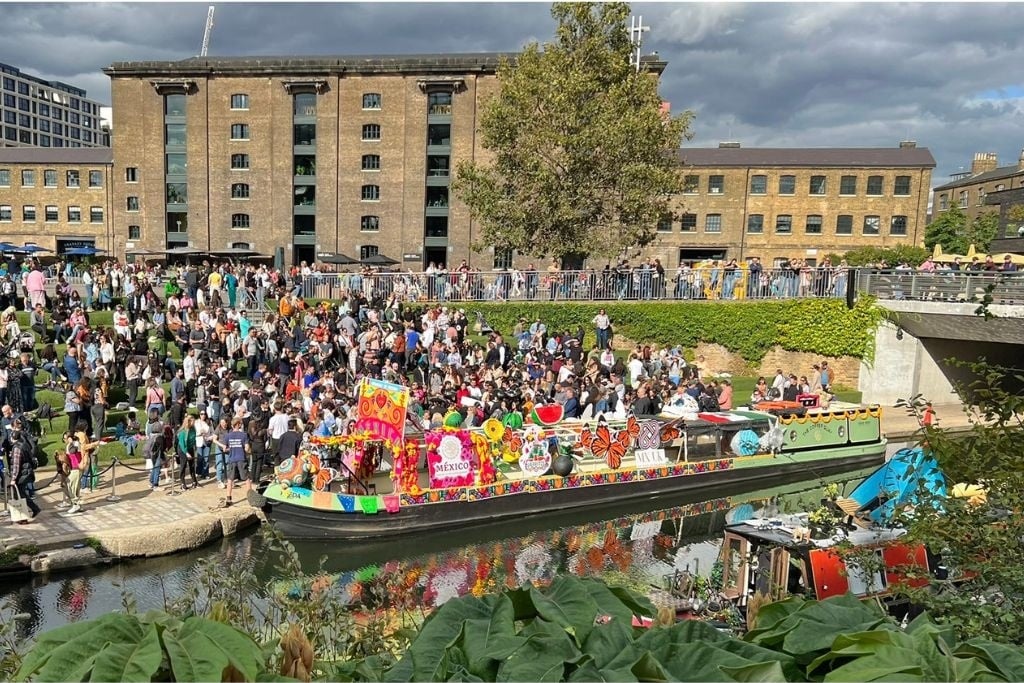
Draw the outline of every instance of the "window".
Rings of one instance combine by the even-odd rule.
[[[796,179],[794,175],[781,175],[779,178],[779,195],[791,195],[795,194]]]
[[[428,124],[428,146],[450,146],[451,142],[450,128],[450,124]]]
[[[747,229],[747,233],[752,234],[759,234],[763,233],[764,220],[764,216],[760,214],[753,214],[748,216]]]
[[[777,234],[790,234],[792,231],[792,215],[778,215],[776,221],[776,226],[775,230]]]
[[[880,235],[880,216],[865,216],[863,227],[863,235]]]
[[[448,236],[448,216],[427,216],[425,219],[425,237],[444,238]]]
[[[0,222],[12,222],[12,207],[9,205],[0,205]]]
[[[362,127],[362,141],[377,141],[381,139],[381,128],[379,124],[364,124]]]
[[[90,223],[104,223],[104,209],[101,207],[90,207]]]
[[[375,154],[362,155],[361,169],[364,171],[380,171],[380,156]]]
[[[237,213],[232,215],[231,220],[231,225],[232,229],[250,229],[250,218],[249,214]]]
[[[944,194],[939,196],[939,211],[946,211],[949,207],[949,201],[948,195]]]
[[[681,215],[681,232],[692,232],[696,231],[697,225],[697,214],[685,213]]]
[[[378,216],[369,215],[361,216],[360,230],[366,232],[378,231],[380,220]]]
[[[827,190],[827,181],[826,176],[820,175],[812,175],[809,184],[809,195],[825,195]]]
[[[128,240],[141,240],[141,227],[138,225],[128,225]]]
[[[79,114],[73,112],[70,114],[70,118],[69,122],[74,125],[80,125],[80,118]]]
[[[15,91],[15,81],[11,78],[3,77],[3,89],[13,92]]]
[[[428,93],[428,115],[433,116],[450,116],[452,112],[452,92],[448,91],[435,91]]]
[[[184,146],[186,142],[185,137],[185,124],[165,124],[165,144],[169,146]]]
[[[36,222],[36,210],[35,206],[24,205],[23,208],[23,222]]]
[[[187,183],[166,183],[166,203],[171,204],[185,204],[188,202],[187,193]]]
[[[848,196],[852,195],[856,195],[857,189],[856,191],[857,180],[856,176],[850,175],[841,176],[839,194]]]
[[[232,94],[230,100],[230,108],[233,110],[249,110],[249,96],[246,94]]]
[[[890,234],[894,236],[907,236],[907,216],[903,215],[895,215],[891,217]]]
[[[235,183],[231,185],[231,197],[234,199],[250,199],[250,188],[248,184],[244,183]]]
[[[230,133],[230,139],[236,141],[244,141],[249,140],[250,135],[249,126],[248,124],[241,123],[231,124]]]
[[[10,187],[10,169],[0,169],[0,187]]]
[[[513,261],[514,250],[510,248],[500,247],[495,247],[493,258],[493,270],[506,270],[511,269]]]
[[[126,199],[126,210],[129,212],[138,212],[140,209],[139,198],[136,196],[128,196]]]
[[[58,185],[57,174],[57,170],[44,170],[44,187],[52,188],[56,188]],[[70,182],[70,175],[69,178],[69,187],[71,187]]]
[[[1005,189],[1005,185],[1001,184],[997,184],[995,190],[998,191],[1002,191]]]
[[[63,135],[63,125],[59,123],[54,123],[52,126],[52,131],[54,135],[58,136]],[[61,145],[56,145],[59,146]]]
[[[805,234],[813,234],[817,235],[822,234],[822,215],[809,215],[806,217],[805,230]]]
[[[870,196],[879,196],[883,194],[883,176],[875,175],[867,177],[867,185],[866,194]]]
[[[68,206],[68,223],[81,223],[81,208],[78,206]]]
[[[673,218],[671,214],[665,214],[658,222],[656,228],[658,232],[671,232],[672,228]]]
[[[18,98],[18,109],[22,111],[29,112],[31,108],[29,100],[22,98]]]
[[[134,183],[138,182],[138,167],[126,167],[125,172],[125,181],[129,183]]]
[[[248,170],[250,167],[249,154],[233,154],[231,157],[231,170]]]
[[[447,208],[449,205],[448,187],[440,187],[428,186],[426,194],[426,208]]]
[[[964,190],[959,193],[959,206],[962,208],[967,208],[969,201],[968,194],[969,194],[967,190]]]
[[[182,94],[165,95],[165,116],[178,116],[185,117],[185,112],[186,96]]]
[[[167,154],[165,157],[165,173],[168,175],[185,175],[187,172],[187,158],[185,154]]]
[[[982,206],[985,202],[986,192],[983,188],[978,188],[978,193],[977,202],[978,206]]]
[[[450,160],[448,156],[438,156],[432,155],[427,157],[427,175],[431,177],[448,177],[450,173]]]
[[[895,176],[894,187],[894,195],[899,196],[909,196],[911,193],[911,176],[906,175]]]
[[[50,136],[46,135],[39,135],[39,143],[41,147],[47,147],[51,146],[51,140]]]
[[[186,233],[188,229],[188,214],[184,212],[168,212],[166,215],[166,231],[169,233]]]
[[[750,194],[766,194],[767,190],[767,175],[752,175],[750,183]]]
[[[362,97],[362,109],[367,110],[377,110],[381,109],[381,94],[377,93],[365,93]]]
[[[364,260],[374,256],[378,255],[380,249],[375,245],[362,245],[360,248],[360,260]]]
[[[363,185],[361,189],[361,197],[362,201],[379,201],[379,197],[380,193],[379,186],[375,185]]]
[[[4,122],[13,125],[17,125],[17,116],[18,116],[15,112],[11,111],[4,111]]]
[[[307,207],[312,208],[316,206],[316,187],[313,185],[300,185],[295,187],[294,192],[293,207]]]
[[[40,131],[46,133],[50,132],[50,121],[43,119],[38,120],[38,127]]]
[[[47,205],[44,209],[44,221],[50,223],[59,221],[59,207],[54,205]]]
[[[26,114],[19,114],[18,117],[18,125],[24,128],[32,128],[32,120],[30,116]]]
[[[103,186],[102,171],[89,171],[89,188],[100,188]]]
[[[294,116],[299,117],[315,117],[317,113],[317,97],[315,93],[299,93],[294,96]]]
[[[699,191],[699,175],[693,174],[689,174],[684,177],[683,188],[683,194],[697,194]]]
[[[838,215],[836,223],[836,235],[853,235],[853,215]]]
[[[21,174],[21,183],[22,187],[30,188],[35,187],[35,170],[23,170]]]
[[[709,193],[716,194],[724,193],[724,175],[709,175]]]
[[[722,228],[721,214],[709,214],[706,216],[705,233],[720,233]]]
[[[316,124],[295,124],[293,127],[293,137],[295,146],[316,146]]]

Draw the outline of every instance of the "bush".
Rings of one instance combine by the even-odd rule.
[[[465,309],[472,323],[478,311],[494,329],[508,336],[519,318],[525,318],[528,324],[538,317],[546,324],[549,331],[574,331],[581,325],[586,333],[586,347],[596,343],[592,320],[602,307],[612,320],[615,334],[635,341],[670,346],[692,347],[701,342],[719,344],[753,363],[759,362],[771,348],[777,345],[787,350],[820,354],[834,357],[849,356],[870,360],[874,345],[874,332],[883,314],[870,298],[860,297],[854,309],[847,309],[845,301],[837,299],[814,299],[747,302],[704,302],[588,303],[548,302],[498,303],[458,302],[452,305]]]

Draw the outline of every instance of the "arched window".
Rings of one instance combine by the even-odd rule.
[[[362,141],[376,141],[381,139],[381,125],[372,123],[370,124],[364,124],[362,127]]]
[[[248,199],[250,196],[250,186],[245,183],[234,183],[231,187],[231,197],[234,199]]]
[[[237,213],[232,215],[232,229],[250,229],[250,218],[249,214]]]
[[[361,189],[361,199],[364,201],[379,201],[380,195],[380,189],[378,185],[363,185]]]
[[[365,215],[361,217],[361,231],[371,232],[379,230],[380,220],[378,216],[370,215]]]
[[[381,109],[381,93],[364,93],[362,99],[362,108],[365,110],[377,110]]]

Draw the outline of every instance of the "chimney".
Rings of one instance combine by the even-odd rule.
[[[724,141],[719,143],[719,149],[737,149],[741,147],[741,143],[736,141]]]
[[[900,149],[911,149],[916,148],[916,141],[908,140],[903,140],[905,141],[900,141],[899,146]]]
[[[974,154],[971,169],[971,176],[975,176],[986,172],[995,170],[998,166],[997,153],[983,153],[979,152]]]

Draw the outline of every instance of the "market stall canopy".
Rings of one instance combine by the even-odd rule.
[[[18,246],[8,242],[0,242],[0,252],[11,252],[19,250]]]
[[[358,264],[359,261],[341,253],[320,252],[317,256],[317,260],[323,263],[337,265],[351,265]]]
[[[362,265],[377,266],[389,266],[398,264],[400,262],[381,254],[375,254],[373,255],[361,260]]]
[[[126,249],[125,256],[153,256],[162,255],[162,252],[155,252],[145,248],[140,247],[127,250]]]
[[[27,243],[21,247],[15,250],[26,254],[32,254],[40,252],[49,252],[53,250],[45,248],[39,246],[33,243]]]
[[[189,246],[181,246],[168,249],[163,252],[165,254],[170,255],[187,256],[204,254],[208,252]]]
[[[92,246],[83,246],[81,247],[76,247],[69,249],[64,252],[64,256],[94,256],[105,252],[105,250]]]

